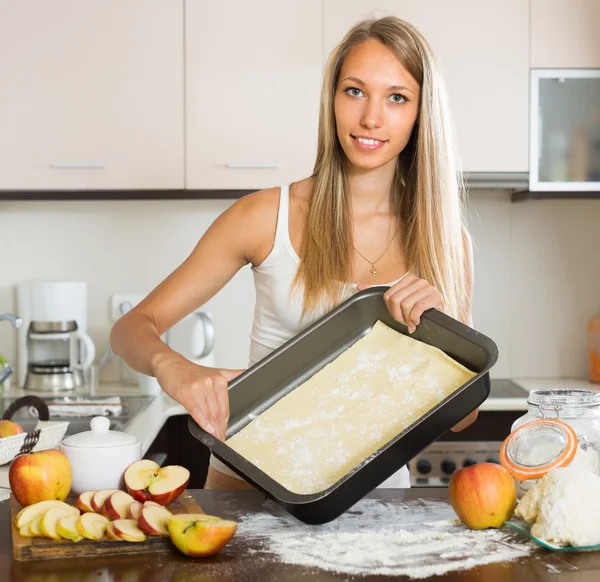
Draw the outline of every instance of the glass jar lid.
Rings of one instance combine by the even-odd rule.
[[[554,412],[555,414],[566,413],[571,410],[596,408],[600,406],[600,392],[591,390],[569,389],[567,390],[534,390],[530,392],[527,401],[529,406],[539,409],[543,416]]]
[[[531,479],[539,479],[552,469],[568,465],[573,459],[576,453],[578,445],[577,435],[571,426],[557,419],[541,419],[524,424],[513,431],[503,442],[500,453],[500,461],[503,467],[515,478],[520,481],[525,481]]]
[[[66,446],[85,448],[109,448],[132,444],[138,442],[135,437],[122,432],[110,430],[110,420],[103,416],[98,416],[91,419],[90,424],[91,431],[82,432],[72,435],[63,440],[62,444]]]

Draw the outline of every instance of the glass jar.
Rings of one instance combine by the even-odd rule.
[[[600,392],[585,390],[563,390],[541,391],[536,390],[529,393],[527,413],[515,421],[511,429],[511,433],[503,443],[501,454],[502,465],[516,478],[518,495],[522,495],[550,470],[557,467],[574,466],[585,469],[600,476]]]

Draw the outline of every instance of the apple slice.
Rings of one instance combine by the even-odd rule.
[[[108,497],[120,490],[116,489],[104,489],[96,492],[91,498],[91,506],[94,513],[100,513],[105,502]]]
[[[44,513],[40,513],[42,514],[37,515],[33,520],[28,522],[19,529],[19,534],[23,537],[43,537],[40,526]]]
[[[232,538],[237,528],[237,523],[214,516],[202,514],[178,514],[169,519],[168,528],[170,539],[182,553],[190,557],[201,557],[210,556],[220,551]]]
[[[101,513],[111,520],[122,519],[127,517],[129,508],[131,504],[134,500],[132,496],[123,491],[117,491],[108,497],[104,502]]]
[[[79,517],[70,511],[71,508],[62,508],[58,507],[49,509],[43,516],[40,523],[40,527],[42,534],[46,537],[56,540],[60,540],[61,537],[57,531],[57,523],[60,518],[70,516],[77,518]]]
[[[56,530],[59,536],[62,538],[77,542],[83,539],[77,530],[76,524],[80,516],[72,515],[67,515],[69,516],[64,516],[58,519],[56,526]]]
[[[75,503],[75,506],[80,509],[82,513],[89,512],[94,512],[92,505],[92,500],[93,496],[97,493],[97,489],[92,491],[87,491],[80,494]]]
[[[103,537],[110,522],[106,517],[96,513],[85,513],[79,517],[76,523],[77,532],[85,538],[93,540],[98,540]]]
[[[116,541],[124,541],[115,533],[114,526],[114,522],[110,522],[107,527],[106,533],[106,537],[111,540]]]
[[[114,533],[122,540],[132,542],[142,542],[146,540],[146,535],[137,525],[136,521],[132,519],[119,519],[112,522],[112,528]]]
[[[176,500],[185,489],[189,481],[190,475],[189,471],[184,467],[177,465],[162,467],[147,458],[133,463],[125,470],[124,479],[128,491],[135,499],[141,502],[152,501],[164,506]]]
[[[148,500],[143,503],[143,506],[158,506],[162,507],[162,505],[154,501],[152,501]]]
[[[48,510],[55,507],[63,507],[70,508],[73,513],[79,515],[79,510],[60,500],[44,500],[28,506],[21,510],[17,515],[15,519],[15,525],[17,529],[21,529],[26,523],[30,522],[39,515],[43,515]]]
[[[142,509],[137,521],[137,524],[140,529],[147,534],[152,535],[168,536],[168,520],[172,517],[172,513],[165,508],[159,505],[145,505]]]
[[[140,502],[135,500],[130,504],[129,508],[127,518],[137,520],[142,509],[144,505]]]

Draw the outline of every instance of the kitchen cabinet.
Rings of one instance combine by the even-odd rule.
[[[598,32],[600,21],[600,2],[596,0],[531,0],[531,41],[530,64],[532,68],[600,68],[600,36]]]
[[[201,0],[186,0],[186,188],[191,189],[256,189],[279,185],[311,175],[315,159],[322,66],[322,0],[267,0],[223,2],[205,2]]]
[[[325,4],[325,49],[328,54],[355,21],[368,16],[390,14],[400,17],[415,25],[430,43],[439,62],[448,90],[463,167],[466,172],[522,172],[528,170],[528,97],[529,5],[523,0],[459,0],[452,2],[440,0],[328,0]]]
[[[0,0],[0,161],[0,190],[174,189],[183,187],[184,176],[183,53],[183,0],[105,0],[101,2],[80,2],[76,0],[22,0],[18,2]]]

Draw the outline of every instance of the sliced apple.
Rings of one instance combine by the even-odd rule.
[[[142,509],[144,505],[141,502],[134,500],[129,506],[127,518],[137,520]]]
[[[91,498],[91,506],[94,513],[100,513],[105,502],[108,497],[120,490],[116,489],[104,489],[96,492]]]
[[[152,535],[168,536],[168,520],[172,517],[172,513],[164,507],[155,505],[145,505],[142,509],[138,518],[137,524],[140,529],[147,534]]]
[[[64,516],[58,519],[56,526],[56,530],[59,536],[62,538],[77,542],[84,538],[79,533],[76,526],[79,516],[73,515],[67,515],[69,516]]]
[[[190,475],[189,471],[184,467],[176,465],[161,467],[153,461],[146,459],[132,463],[126,470],[124,474],[124,480],[128,491],[135,499],[141,502],[152,501],[164,506],[176,500],[183,492],[189,481]]]
[[[182,553],[190,557],[201,557],[210,556],[220,551],[232,538],[237,528],[237,523],[214,516],[202,514],[178,514],[169,519],[168,528],[170,539]]]
[[[43,537],[40,526],[44,513],[40,513],[42,514],[37,515],[33,520],[28,522],[19,529],[19,534],[23,537]]]
[[[96,513],[85,513],[79,517],[76,523],[76,528],[78,533],[87,539],[96,540],[101,539],[105,534],[107,527],[110,522],[106,517]]]
[[[74,514],[79,514],[79,510],[60,500],[44,500],[28,506],[21,510],[17,515],[15,519],[15,525],[17,529],[21,529],[25,524],[31,521],[39,515],[43,515],[48,510],[55,507],[66,507],[71,509]]]
[[[130,505],[134,500],[132,496],[123,491],[117,491],[108,497],[104,502],[101,513],[111,520],[122,519],[127,518]]]
[[[122,540],[130,542],[142,542],[146,540],[146,535],[137,525],[136,521],[132,519],[119,519],[112,522],[112,531]]]
[[[162,505],[154,501],[152,501],[148,500],[143,503],[143,506],[158,506],[162,507]]]
[[[78,516],[75,515],[69,510],[73,508],[64,508],[58,507],[49,509],[43,516],[40,523],[40,527],[42,534],[46,537],[56,540],[60,540],[61,538],[57,531],[57,523],[59,519],[70,515],[77,518]]]
[[[106,533],[106,537],[111,540],[116,541],[124,541],[115,533],[114,528],[114,522],[110,522],[107,527]]]
[[[75,506],[80,509],[82,513],[89,512],[94,512],[94,508],[92,506],[92,500],[93,496],[97,493],[97,489],[92,491],[88,491],[81,493],[75,502]]]

